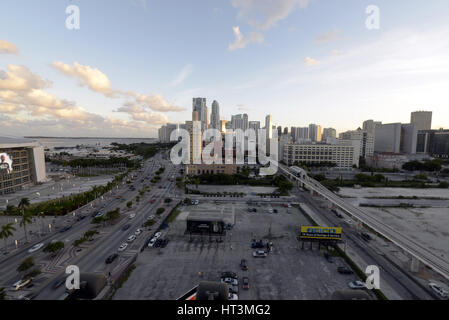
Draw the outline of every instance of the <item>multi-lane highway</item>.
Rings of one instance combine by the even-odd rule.
[[[96,200],[96,205],[90,210],[90,205],[86,206],[87,218],[73,224],[71,229],[63,233],[55,232],[42,241],[48,243],[55,240],[65,242],[66,246],[65,250],[69,250],[74,240],[79,238],[92,227],[90,214],[100,209],[106,212],[124,205],[128,200],[133,200],[138,193],[151,179],[143,179],[150,176],[163,165],[165,170],[159,183],[141,197],[139,209],[135,212],[137,216],[133,219],[123,218],[111,232],[104,235],[90,248],[84,253],[71,259],[66,264],[75,264],[79,267],[81,272],[102,272],[106,271],[105,259],[111,254],[116,252],[121,243],[125,242],[128,237],[147,220],[150,215],[154,215],[155,209],[161,206],[163,199],[172,195],[174,184],[169,178],[176,173],[176,169],[170,162],[164,160],[160,154],[145,162],[142,168],[132,173],[136,178],[133,183],[135,190],[131,191],[128,184],[123,184],[111,195],[105,196],[103,201]],[[48,255],[40,250],[30,254],[27,246],[0,262],[0,268],[2,272],[0,276],[0,287],[10,288],[13,283],[20,279],[20,275],[16,271],[17,267],[25,258],[32,256],[38,266]],[[59,299],[64,296],[64,286],[53,290],[52,285],[57,278],[64,274],[65,268],[61,267],[41,284],[36,284],[33,291],[38,293],[36,299]],[[122,231],[123,224],[131,224],[130,229]],[[120,194],[123,199],[115,199]],[[151,199],[156,200],[151,203]]]

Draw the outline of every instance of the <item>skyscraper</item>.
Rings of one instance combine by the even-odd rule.
[[[417,111],[411,113],[411,124],[415,124],[417,130],[431,130],[432,118],[432,112],[430,111]]]
[[[208,113],[206,103],[206,98],[193,98],[193,112],[197,111],[198,113],[198,119],[201,123],[201,130],[203,131],[207,129],[208,124],[207,113]]]
[[[320,142],[321,140],[322,134],[321,130],[322,130],[320,125],[312,124],[310,124],[309,127],[309,136],[310,140],[316,142]]]
[[[270,138],[271,140],[273,136],[272,131],[273,133],[272,117],[271,115],[267,115],[265,118],[265,122],[266,138],[266,149],[267,153],[269,152],[270,148]],[[260,144],[260,141],[259,142]]]
[[[367,131],[367,132],[372,134],[374,137],[375,133],[375,130],[376,126],[380,125],[383,123],[379,121],[369,120],[367,120],[363,122],[363,130]]]
[[[333,128],[325,128],[323,129],[322,140],[325,141],[326,141],[326,138],[336,138],[336,130]]]
[[[212,104],[212,111],[211,116],[210,127],[216,129],[220,130],[220,115],[219,104],[215,99]]]

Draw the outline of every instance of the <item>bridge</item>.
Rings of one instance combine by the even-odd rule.
[[[414,240],[386,224],[379,219],[348,203],[322,185],[317,181],[306,174],[306,172],[298,168],[292,172],[289,168],[281,164],[278,164],[279,171],[291,180],[295,181],[300,185],[318,194],[329,201],[343,211],[352,216],[384,237],[402,249],[412,257],[412,265],[417,260],[428,266],[449,280],[449,262],[443,258],[433,253],[427,248],[423,246],[418,242]]]

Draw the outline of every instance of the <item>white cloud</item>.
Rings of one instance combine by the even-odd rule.
[[[341,30],[337,29],[335,29],[335,30],[327,32],[324,33],[316,36],[314,42],[315,40],[315,43],[319,44],[335,40],[339,35],[341,32]]]
[[[304,62],[307,66],[311,66],[319,64],[319,61],[315,59],[310,57],[306,57],[304,61]]]
[[[233,43],[229,45],[228,49],[231,51],[244,48],[249,44],[254,42],[258,43],[262,43],[264,41],[264,37],[261,33],[257,32],[251,32],[249,36],[245,37],[241,32],[239,27],[237,26],[236,26],[232,28],[236,39]]]
[[[86,85],[93,91],[104,94],[108,97],[115,97],[116,92],[111,89],[111,83],[108,77],[104,73],[97,69],[89,66],[79,64],[78,62],[74,62],[73,66],[57,61],[52,63],[52,66],[66,75],[70,76],[75,77],[80,81],[80,85]]]
[[[13,44],[12,43],[5,40],[0,40],[0,54],[18,54],[18,48]]]
[[[232,5],[239,9],[238,18],[242,18],[247,19],[249,24],[259,29],[265,30],[270,28],[275,25],[279,21],[284,19],[297,7],[304,8],[308,6],[310,0],[232,0]]]
[[[181,69],[181,70],[175,77],[171,83],[172,86],[176,86],[182,83],[186,78],[192,74],[194,67],[193,69],[193,65],[189,64],[185,66]]]

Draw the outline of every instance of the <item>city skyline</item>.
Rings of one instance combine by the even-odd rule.
[[[446,1],[434,1],[430,4],[419,1],[378,2],[381,21],[379,30],[368,30],[365,25],[367,1],[350,1],[344,5],[323,3],[317,0],[280,0],[274,5],[271,1],[261,0],[262,5],[255,6],[254,1],[232,0],[211,2],[201,1],[194,3],[140,1],[106,2],[49,2],[32,3],[21,1],[0,5],[0,30],[8,30],[7,34],[0,34],[0,124],[8,136],[157,137],[157,128],[167,123],[182,123],[191,117],[191,97],[208,97],[209,120],[213,99],[220,104],[220,118],[231,120],[231,115],[247,113],[251,121],[264,121],[265,114],[272,114],[275,126],[290,127],[315,123],[341,132],[359,127],[368,119],[390,123],[397,122],[408,123],[410,113],[417,110],[432,110],[434,117],[433,129],[447,128],[449,116],[447,85],[449,76],[448,43],[440,40],[448,38]],[[69,30],[65,27],[66,7],[72,4],[79,6],[81,21],[79,30]],[[179,29],[169,22],[174,20],[185,27]]]

